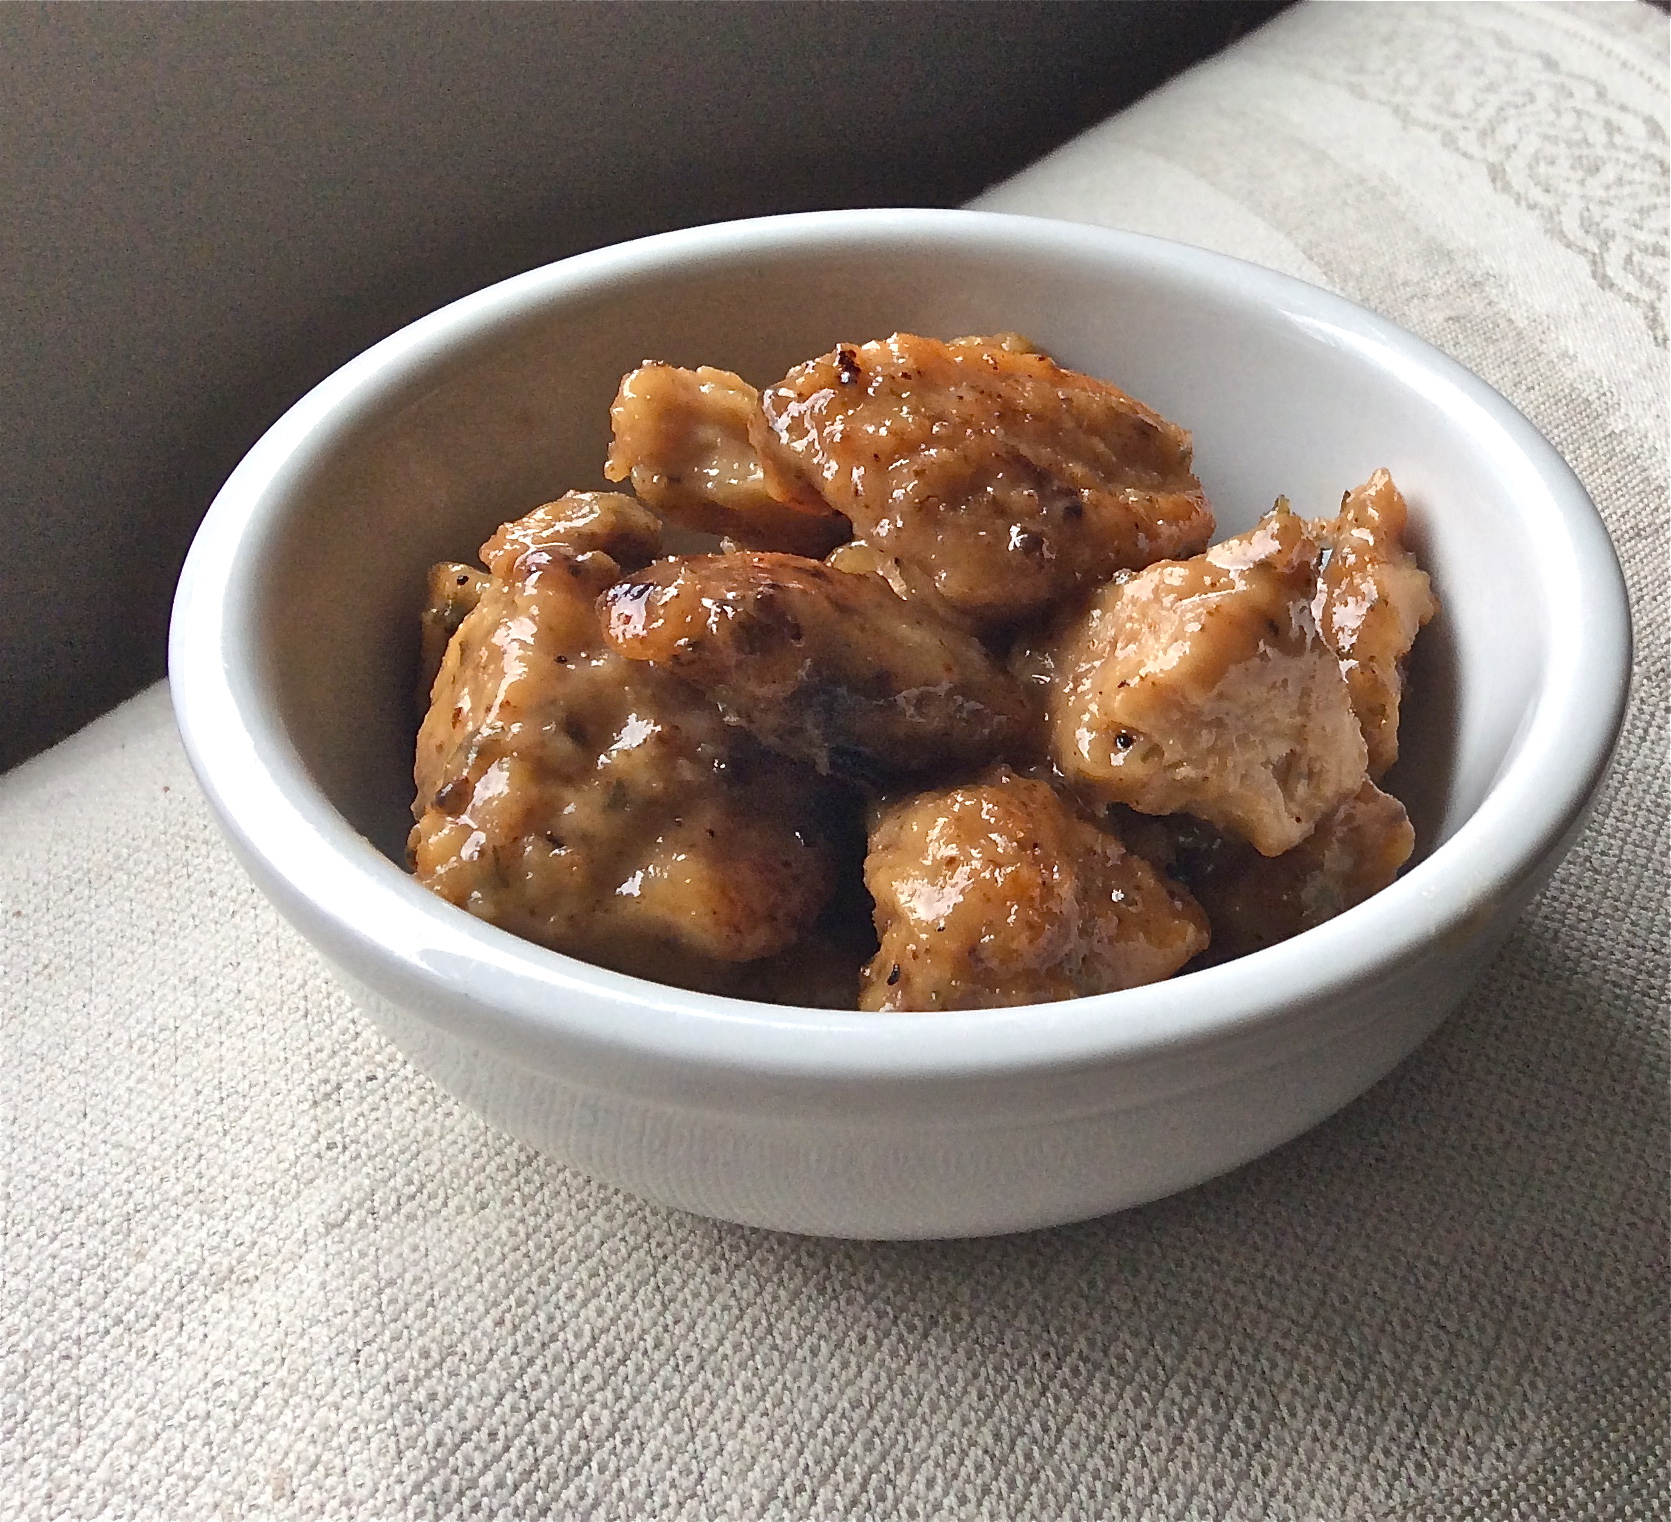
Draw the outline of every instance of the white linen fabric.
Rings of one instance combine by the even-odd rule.
[[[1586,835],[1465,1006],[1418,1055],[1333,1121],[1236,1174],[1145,1208],[1059,1230],[993,1241],[888,1246],[798,1239],[707,1222],[646,1205],[554,1165],[490,1130],[419,1076],[371,1030],[244,878],[214,833],[157,688],[0,782],[0,1517],[1152,1518],[1631,1519],[1670,1516],[1667,1399],[1667,20],[1644,4],[1303,5],[981,199],[980,205],[1147,230],[1239,254],[1343,291],[1446,348],[1518,403],[1572,461],[1605,514],[1630,580],[1639,646],[1634,697],[1619,758]]]

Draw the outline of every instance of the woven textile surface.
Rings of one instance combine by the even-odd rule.
[[[1631,1519],[1669,1516],[1667,1280],[1667,19],[1644,4],[1303,5],[982,199],[981,205],[1151,231],[1239,254],[1343,292],[1436,342],[1508,394],[1570,459],[1605,514],[1630,580],[1639,649],[1621,754],[1587,833],[1470,999],[1423,1050],[1336,1119],[1238,1173],[1149,1207],[1051,1232],[968,1243],[877,1245],[780,1237],[663,1211],[586,1180],[494,1133],[419,1076],[372,1031],[246,881],[216,837],[155,689],[0,784],[0,1517],[1176,1518]]]

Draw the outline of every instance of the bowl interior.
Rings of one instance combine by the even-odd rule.
[[[1413,811],[1423,853],[1446,840],[1478,807],[1513,753],[1544,677],[1549,592],[1525,512],[1525,468],[1500,441],[1482,443],[1480,417],[1398,343],[1354,324],[1332,299],[1254,269],[1147,240],[1064,234],[1051,224],[1008,221],[1001,235],[894,233],[709,244],[659,240],[639,256],[572,261],[469,298],[375,350],[317,393],[307,439],[266,487],[242,553],[263,684],[301,761],[336,810],[398,863],[410,821],[416,630],[426,568],[438,558],[469,559],[496,525],[570,489],[601,486],[610,401],[621,373],[647,358],[731,368],[760,385],[834,344],[910,330],[940,335],[1020,330],[1066,364],[1112,380],[1194,433],[1197,465],[1224,534],[1247,528],[1282,493],[1305,515],[1323,515],[1378,466],[1389,467],[1412,504],[1417,550],[1433,575],[1444,611],[1419,642],[1395,788]]]

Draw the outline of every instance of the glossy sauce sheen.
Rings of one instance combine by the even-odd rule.
[[[860,1007],[876,1010],[929,1010],[1034,1003],[1113,991],[1169,977],[1209,943],[1206,917],[1190,896],[1104,830],[1079,815],[1049,784],[1002,770],[984,783],[921,793],[879,810],[864,873],[883,928],[879,952],[866,969]]]
[[[606,638],[622,655],[662,667],[700,688],[724,713],[775,750],[858,780],[880,782],[960,766],[976,766],[1024,744],[1033,715],[1018,683],[970,634],[938,617],[931,608],[902,599],[879,577],[849,573],[787,554],[737,554],[669,559],[625,579],[603,595]]]
[[[516,934],[608,965],[702,987],[727,987],[729,965],[769,956],[788,947],[818,916],[832,888],[828,787],[808,771],[763,750],[678,679],[615,655],[602,639],[594,600],[626,564],[646,559],[660,534],[655,519],[630,498],[573,494],[500,531],[483,551],[494,578],[449,646],[418,741],[412,859],[419,878],[447,899]]]
[[[1345,495],[1338,516],[1312,526],[1323,553],[1312,606],[1322,637],[1338,657],[1368,746],[1370,776],[1379,779],[1396,762],[1404,661],[1418,633],[1437,611],[1429,579],[1403,544],[1408,507],[1387,471],[1379,469],[1365,484]]]
[[[634,493],[666,520],[695,531],[725,536],[748,548],[767,548],[820,556],[852,535],[848,521],[822,502],[783,502],[768,492],[763,468],[750,437],[750,421],[759,411],[758,392],[738,375],[708,366],[691,370],[649,361],[624,377],[611,409],[613,444],[605,468],[606,479],[631,482]]]
[[[1059,675],[1051,696],[1051,754],[1064,776],[1090,796],[1155,815],[1185,812],[1239,834],[1268,856],[1300,844],[1322,818],[1359,788],[1365,775],[1367,753],[1338,660],[1322,641],[1310,612],[1316,550],[1301,521],[1283,504],[1253,530],[1187,562],[1164,561],[1106,585],[1062,636],[1052,664]]]
[[[1384,471],[1345,496],[1338,515],[1307,524],[1281,501],[1252,531],[1207,549],[1213,515],[1190,469],[1190,435],[1106,382],[1064,370],[1013,335],[943,342],[901,333],[810,360],[761,394],[731,372],[647,363],[622,379],[607,473],[639,494],[573,493],[503,527],[481,550],[487,573],[449,561],[432,571],[422,634],[430,707],[418,737],[412,859],[420,881],[475,915],[546,946],[670,983],[781,1002],[899,1012],[1045,1002],[1119,990],[1255,950],[1322,922],[1391,882],[1415,844],[1402,804],[1374,784],[1396,753],[1405,655],[1436,604],[1404,541],[1406,506]],[[725,536],[723,554],[661,557],[661,520]]]
[[[1113,572],[1204,549],[1213,530],[1213,515],[1192,472],[1190,436],[1111,384],[1061,368],[1046,356],[979,339],[950,344],[908,334],[840,349],[796,369],[764,394],[755,437],[774,490],[804,502],[825,502],[849,518],[859,538],[923,570],[943,599],[980,628],[1011,627],[1036,616],[1064,596]]]

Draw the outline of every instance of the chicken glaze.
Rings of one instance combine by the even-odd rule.
[[[763,393],[753,432],[771,489],[786,500],[834,508],[850,520],[858,538],[922,571],[942,598],[979,629],[1011,628],[1044,612],[1064,596],[1113,572],[1204,549],[1214,528],[1211,510],[1191,468],[1190,436],[1108,382],[1063,369],[1047,356],[994,341],[953,343],[898,333],[885,341],[845,346],[801,366]]]
[[[1108,383],[1064,369],[1015,335],[944,341],[899,333],[809,360],[762,393],[731,372],[648,362],[622,379],[606,476],[638,494],[575,492],[503,527],[481,550],[486,571],[447,561],[432,570],[421,653],[430,706],[418,736],[411,858],[420,881],[475,915],[552,948],[675,984],[782,1002],[895,1012],[1048,1002],[1131,987],[1266,946],[1322,922],[1391,882],[1415,845],[1403,805],[1375,785],[1395,756],[1405,656],[1437,605],[1405,542],[1406,504],[1384,471],[1346,496],[1337,515],[1306,524],[1282,501],[1250,532],[1208,548],[1214,517],[1191,467],[1190,435]],[[722,536],[720,554],[663,556],[661,521]]]
[[[740,553],[665,559],[611,587],[603,596],[606,640],[622,655],[660,667],[700,688],[728,717],[780,753],[811,762],[820,769],[871,783],[981,763],[1024,746],[1031,712],[1018,682],[972,636],[922,603],[903,599],[879,576],[852,573],[788,554]]]
[[[616,968],[698,987],[726,987],[728,967],[783,952],[817,919],[832,890],[842,803],[812,771],[762,748],[676,677],[620,657],[603,641],[595,599],[628,567],[642,566],[659,546],[659,522],[631,497],[573,492],[500,530],[482,549],[490,577],[447,649],[418,738],[411,860],[420,882],[472,914],[528,939]]]

